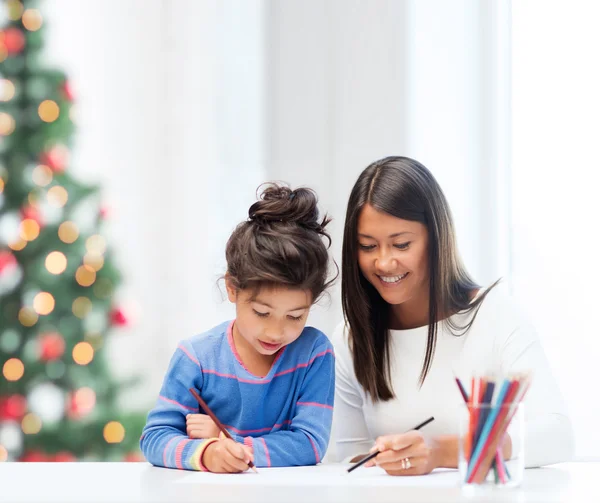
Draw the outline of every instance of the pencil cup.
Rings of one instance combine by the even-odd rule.
[[[520,402],[497,405],[484,404],[472,405],[462,404],[460,408],[459,441],[459,456],[458,463],[461,485],[465,492],[474,493],[491,488],[509,488],[518,487],[523,480],[524,466],[524,404]],[[504,447],[508,434],[512,443],[510,457],[505,459],[508,453]]]

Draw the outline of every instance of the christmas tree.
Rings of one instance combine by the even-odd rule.
[[[127,321],[123,312],[115,303],[115,292],[121,279],[104,236],[105,217],[98,187],[79,182],[70,171],[70,152],[74,145],[73,96],[70,84],[64,73],[44,66],[43,41],[45,21],[35,0],[6,0],[0,5],[5,21],[0,31],[0,445],[0,460],[46,461],[139,459],[138,440],[146,417],[137,413],[123,414],[117,401],[125,385],[112,376],[104,351],[107,336],[111,330]]]

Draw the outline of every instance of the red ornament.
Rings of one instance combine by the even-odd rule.
[[[129,321],[124,312],[121,308],[114,308],[110,314],[110,321],[113,326],[119,326],[123,327],[128,325]]]
[[[67,451],[62,451],[57,453],[53,456],[48,459],[48,461],[55,462],[73,462],[77,460],[77,458],[71,453]]]
[[[112,212],[110,208],[106,205],[102,205],[99,212],[102,219],[105,220],[111,216]]]
[[[53,172],[58,173],[62,173],[66,168],[69,161],[69,150],[66,146],[62,145],[55,145],[48,151],[42,154],[41,159],[41,163],[48,165]]]
[[[42,451],[30,450],[23,454],[19,459],[19,461],[26,462],[45,462],[49,461],[49,457]]]
[[[0,250],[0,276],[6,271],[10,270],[17,266],[17,261],[13,254],[8,250]]]
[[[72,87],[69,81],[65,80],[61,87],[61,90],[64,96],[67,101],[72,102],[74,101],[74,95]]]
[[[125,463],[126,462],[141,462],[145,461],[144,457],[140,453],[136,452],[131,452],[127,454],[126,454],[124,458]]]
[[[64,354],[65,348],[65,342],[62,336],[56,332],[49,332],[40,335],[39,339],[40,351],[40,357],[42,361],[49,361],[58,359]]]
[[[20,421],[27,411],[27,400],[22,396],[17,394],[6,397],[0,397],[0,420],[9,420]]]
[[[19,53],[22,51],[25,45],[25,36],[19,29],[15,28],[9,28],[4,31],[0,31],[0,43],[3,43],[6,48],[8,54],[11,55]]]
[[[31,219],[38,223],[39,227],[43,227],[43,219],[38,207],[33,205],[28,205],[20,209],[21,213],[22,219]]]

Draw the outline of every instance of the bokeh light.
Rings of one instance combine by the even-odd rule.
[[[41,14],[39,10],[30,8],[25,11],[22,16],[22,21],[23,25],[27,30],[32,31],[36,31],[40,29],[43,23],[43,19]]]
[[[41,164],[35,167],[32,173],[32,178],[35,184],[39,186],[44,187],[51,183],[53,176],[52,170],[46,165]]]
[[[94,355],[94,350],[90,343],[86,342],[77,343],[73,349],[72,355],[75,362],[80,365],[86,365],[90,363],[93,359]]]
[[[27,413],[23,418],[21,422],[21,427],[24,433],[30,435],[39,433],[42,427],[42,422],[39,416],[34,413]]]
[[[5,79],[0,79],[0,101],[5,102],[10,101],[14,97],[15,93],[15,87],[12,81]]]
[[[47,315],[51,313],[54,309],[55,305],[55,300],[53,296],[48,292],[40,292],[34,297],[33,304],[34,310],[40,315]]]
[[[67,264],[67,259],[64,253],[57,251],[53,251],[46,256],[45,265],[46,269],[52,274],[58,275],[65,271]]]
[[[19,233],[21,238],[26,241],[33,241],[39,236],[40,228],[39,224],[35,220],[31,219],[24,219],[21,223]]]
[[[104,263],[104,257],[100,254],[93,253],[89,253],[84,256],[83,261],[86,266],[93,270],[97,272],[103,267]]]
[[[115,421],[111,421],[105,425],[103,432],[104,438],[107,443],[120,443],[124,438],[125,434],[125,430],[121,423]]]
[[[78,284],[84,287],[91,286],[94,282],[96,278],[96,272],[92,269],[86,265],[82,265],[77,269],[76,274],[76,280]]]
[[[24,372],[24,366],[21,360],[17,358],[11,358],[4,363],[3,368],[3,374],[5,378],[9,381],[17,381],[23,376]]]
[[[59,117],[60,111],[58,104],[52,100],[45,100],[38,106],[38,114],[43,121],[48,123],[53,122]]]
[[[83,387],[74,392],[74,404],[77,415],[83,416],[89,414],[93,410],[96,403],[96,394],[93,389],[87,387]]]
[[[106,250],[106,241],[102,236],[98,235],[93,235],[88,238],[86,242],[86,248],[89,253],[96,254],[103,254]]]
[[[34,326],[37,322],[39,318],[38,314],[30,307],[22,307],[18,314],[18,318],[20,322],[23,326],[28,327]]]
[[[58,234],[60,239],[65,243],[70,244],[77,240],[79,236],[79,231],[77,226],[74,222],[68,221],[62,223],[59,227]]]
[[[15,121],[13,117],[9,114],[5,112],[0,112],[0,136],[6,136],[11,135],[15,128]]]
[[[88,315],[92,308],[92,303],[90,299],[82,296],[74,300],[72,304],[72,308],[73,314],[77,317],[81,319],[85,318]]]
[[[54,186],[48,190],[48,194],[47,195],[48,201],[51,205],[59,208],[64,206],[68,200],[68,192],[64,187],[60,186]]]

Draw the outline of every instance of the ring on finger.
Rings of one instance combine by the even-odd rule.
[[[403,460],[402,458],[401,465],[402,469],[405,470],[410,469],[412,466],[411,462],[409,458],[404,458]]]

